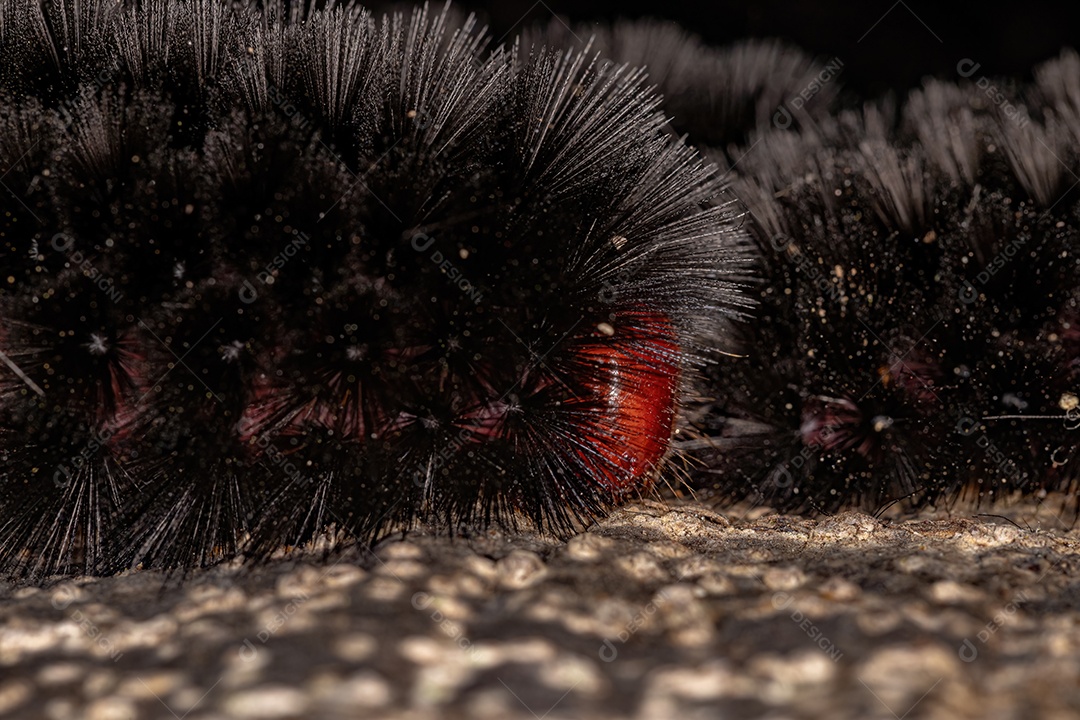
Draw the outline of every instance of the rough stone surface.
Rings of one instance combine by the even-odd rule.
[[[455,540],[418,533],[326,559],[315,556],[279,560],[255,569],[228,565],[193,574],[181,583],[154,573],[58,581],[43,588],[0,586],[0,717],[61,719],[216,718],[660,718],[1068,718],[1080,705],[1080,538],[1069,513],[1055,513],[1048,503],[994,510],[1000,516],[960,510],[878,519],[857,512],[812,519],[736,509],[723,513],[692,503],[645,503],[626,508],[567,542],[535,535],[492,534]]]

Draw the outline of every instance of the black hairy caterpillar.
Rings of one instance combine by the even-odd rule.
[[[487,39],[469,18],[454,29],[446,9],[376,18],[357,5],[330,3],[318,10],[206,0],[4,0],[0,5],[0,547],[0,573],[36,577],[61,572],[109,573],[131,567],[187,568],[235,556],[263,557],[327,531],[366,541],[391,527],[529,522],[559,532],[649,488],[660,475],[677,470],[670,447],[677,410],[730,318],[742,308],[745,249],[716,173],[695,152],[664,133],[659,97],[645,87],[643,72],[572,51],[486,49]]]
[[[889,101],[839,112],[800,129],[761,126],[743,147],[712,150],[718,162],[732,164],[732,190],[746,205],[765,280],[756,298],[761,306],[754,323],[743,327],[743,353],[757,361],[725,361],[714,369],[714,400],[699,413],[699,426],[715,438],[703,443],[708,484],[726,498],[754,498],[780,508],[830,510],[855,501],[874,509],[898,501],[913,507],[965,496],[987,501],[1019,492],[1039,496],[1058,490],[1074,496],[1078,480],[1080,330],[1080,155],[1080,63],[1073,52],[1038,69],[1034,86],[1025,88],[976,77],[956,83],[931,81],[912,93],[899,111]]]
[[[258,559],[331,530],[360,542],[420,522],[451,529],[526,522],[561,533],[658,483],[692,470],[691,484],[726,501],[748,498],[784,509],[827,511],[855,502],[871,508],[1076,490],[1080,475],[1080,237],[1080,60],[1072,51],[1038,69],[1031,87],[989,80],[961,62],[958,83],[930,81],[899,107],[888,100],[849,110],[839,99],[841,60],[816,61],[774,42],[708,49],[674,26],[648,23],[570,30],[558,23],[494,50],[472,21],[446,8],[378,19],[349,3],[315,10],[201,0],[108,2],[0,2],[0,436],[0,573],[23,575],[202,565],[241,554]],[[721,177],[669,132],[673,127],[727,172]],[[757,307],[751,322],[729,322],[751,300]]]

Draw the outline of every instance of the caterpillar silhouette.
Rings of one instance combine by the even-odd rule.
[[[327,532],[366,543],[392,528],[531,525],[560,533],[680,472],[672,442],[677,415],[731,319],[742,310],[749,252],[714,167],[665,132],[659,96],[646,87],[644,71],[603,61],[587,51],[488,49],[488,36],[446,9],[375,17],[357,5],[330,3],[318,10],[194,0],[11,2],[0,4],[0,264],[0,572],[10,576],[114,572],[127,568],[190,568],[241,555],[259,559]]]
[[[201,0],[7,2],[0,3],[0,528],[0,574],[22,576],[199,566],[242,555],[256,560],[329,534],[338,542],[370,542],[390,530],[425,525],[446,531],[527,525],[562,535],[632,497],[681,482],[722,503],[748,499],[788,510],[829,511],[852,503],[873,509],[1062,492],[1074,499],[1080,475],[1080,213],[1080,58],[1071,51],[1037,69],[1030,86],[990,79],[964,59],[952,81],[930,81],[902,102],[850,103],[842,96],[843,60],[817,61],[773,41],[710,49],[674,26],[648,22],[570,29],[558,22],[499,47],[450,6],[375,17],[357,5],[330,3],[320,9]]]

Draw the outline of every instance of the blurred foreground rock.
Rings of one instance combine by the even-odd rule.
[[[229,566],[196,573],[180,584],[153,573],[59,582],[43,589],[0,586],[0,717],[104,720],[140,718],[542,718],[549,720],[592,718],[1067,718],[1080,708],[1080,541],[1071,514],[1028,505],[994,510],[1010,517],[956,511],[879,520],[858,512],[810,519],[736,510],[722,514],[698,504],[649,504],[632,506],[567,542],[531,535],[454,539],[414,534],[344,556],[281,560],[254,570]]]

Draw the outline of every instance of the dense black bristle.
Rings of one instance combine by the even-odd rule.
[[[841,113],[806,130],[760,128],[735,169],[732,191],[747,206],[747,227],[758,246],[765,281],[758,294],[762,311],[745,333],[741,360],[726,360],[715,370],[714,399],[697,417],[701,428],[715,437],[686,444],[713,448],[705,453],[705,482],[729,497],[750,497],[785,508],[831,510],[854,501],[874,509],[900,499],[914,506],[973,492],[978,498],[1074,489],[1077,433],[1066,412],[1076,395],[1075,344],[1070,343],[1079,280],[1076,172],[1075,56],[1067,54],[1038,73],[1043,90],[1028,91],[1040,113],[1028,113],[1017,98],[1007,106],[989,101],[980,84],[952,85],[933,80],[912,94],[899,113],[884,103]]]
[[[1080,58],[1071,50],[1035,70],[1033,84],[976,77],[957,83],[931,79],[905,99],[844,103],[841,59],[815,59],[772,40],[712,49],[675,26],[650,21],[570,28],[557,21],[497,45],[450,6],[378,16],[353,3],[229,3],[222,0],[10,0],[0,10],[0,573],[30,575],[145,567],[188,568],[239,555],[261,558],[324,535],[367,542],[390,529],[425,523],[456,531],[525,523],[561,533],[690,468],[700,486],[727,500],[749,498],[785,509],[829,511],[855,502],[871,508],[1077,490],[1080,416]]]
[[[366,541],[388,528],[428,522],[450,527],[526,521],[560,531],[646,489],[664,468],[675,402],[693,380],[725,318],[741,307],[742,248],[715,173],[695,153],[665,135],[659,97],[645,87],[643,72],[559,50],[486,51],[487,38],[472,23],[426,9],[377,19],[357,5],[332,3],[307,11],[205,0],[81,1],[4,3],[0,50],[3,284],[0,298],[0,571],[27,574],[201,565],[243,553],[259,558],[332,529]]]
[[[655,20],[621,21],[610,26],[582,24],[572,28],[557,18],[542,29],[525,32],[527,43],[544,42],[562,47],[591,47],[613,61],[647,69],[649,80],[665,97],[665,110],[673,127],[680,133],[687,133],[694,144],[726,149],[730,143],[742,144],[755,129],[775,124],[784,127],[814,126],[816,119],[825,116],[836,97],[839,84],[833,81],[844,69],[839,59],[815,60],[798,49],[776,40],[743,41],[726,48],[713,48],[675,24]]]

